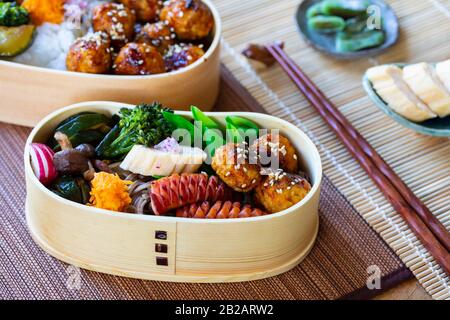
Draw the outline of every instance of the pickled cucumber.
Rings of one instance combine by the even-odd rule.
[[[306,11],[306,16],[308,19],[316,16],[321,15],[323,14],[322,9],[322,2],[318,2],[320,3],[317,3],[308,8],[307,13]]]
[[[343,32],[338,33],[336,40],[336,50],[340,52],[353,52],[358,51],[362,49],[370,48],[379,46],[383,44],[385,40],[385,35],[383,31],[375,30],[370,30],[355,34],[351,33]]]
[[[354,0],[326,0],[321,3],[321,9],[324,14],[338,16],[344,18],[349,18],[365,14],[369,5],[368,1]]]
[[[325,33],[333,33],[344,30],[346,24],[344,19],[340,17],[334,16],[327,16],[319,15],[308,19],[308,25],[310,29],[320,32]]]
[[[32,40],[35,28],[33,25],[22,25],[15,27],[10,27],[0,26],[0,56],[9,57],[15,56],[21,53],[27,49]]]

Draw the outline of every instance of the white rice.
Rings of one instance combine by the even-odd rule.
[[[87,32],[91,31],[91,16],[92,8],[97,5],[107,1],[87,0],[88,4],[88,14],[82,26],[75,26],[68,18],[61,25],[46,23],[36,28],[35,36],[32,45],[23,53],[11,59],[12,61],[24,64],[60,70],[66,70],[65,60],[70,47],[77,38],[82,36]]]

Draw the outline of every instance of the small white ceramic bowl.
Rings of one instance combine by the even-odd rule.
[[[33,126],[46,115],[60,107],[84,101],[98,100],[117,101],[134,104],[157,101],[176,109],[187,110],[192,104],[197,105],[204,110],[211,110],[218,96],[220,80],[220,42],[222,29],[219,13],[210,0],[202,0],[210,9],[213,15],[215,24],[213,41],[204,56],[190,66],[173,72],[155,75],[137,76],[98,75],[56,70],[26,65],[0,59],[0,95],[2,99],[0,106],[0,121],[29,126]]]
[[[111,102],[86,102],[59,110],[45,117],[32,131],[27,142],[24,154],[27,191],[26,208],[27,223],[33,239],[46,251],[53,256],[68,263],[87,269],[111,274],[145,279],[186,282],[224,282],[253,280],[276,275],[295,267],[310,251],[315,241],[318,230],[318,210],[322,171],[320,156],[317,149],[308,137],[294,125],[273,116],[256,113],[232,113],[253,120],[263,128],[276,128],[293,143],[301,159],[301,166],[311,177],[312,189],[304,199],[289,209],[275,214],[252,218],[211,220],[142,215],[114,212],[78,204],[57,196],[40,183],[33,172],[30,162],[29,145],[33,142],[45,142],[59,122],[72,115],[84,111],[94,111],[112,115],[125,105]],[[206,113],[225,124],[225,118],[230,113]],[[167,253],[156,252],[156,244],[167,245]],[[190,116],[190,112],[179,110],[178,114]]]

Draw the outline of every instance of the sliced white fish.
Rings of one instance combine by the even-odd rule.
[[[403,77],[405,81],[415,94],[436,114],[441,117],[444,117],[450,114],[450,93],[441,81],[438,76],[435,69],[430,65],[426,63],[419,63],[406,66],[403,70]]]
[[[367,76],[376,92],[395,112],[412,121],[419,122],[436,117],[436,114],[432,112],[428,106],[416,96],[403,79],[403,73],[401,69],[394,65],[383,65],[370,68],[367,72]]]

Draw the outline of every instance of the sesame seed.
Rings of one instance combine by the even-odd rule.
[[[256,179],[253,179],[252,182],[252,184],[255,184],[256,183]]]
[[[242,184],[241,188],[246,188],[248,186],[246,184]]]
[[[293,157],[296,161],[297,159],[297,155],[295,154],[294,153]]]
[[[231,175],[231,172],[228,172],[224,175],[227,177]]]

